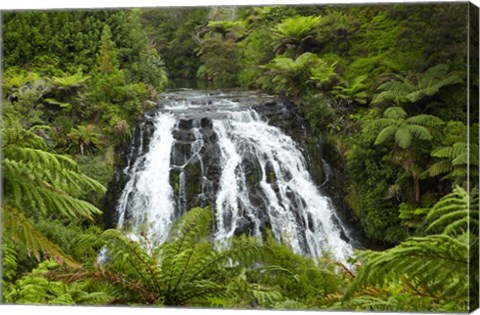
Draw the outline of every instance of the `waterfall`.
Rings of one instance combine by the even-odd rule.
[[[269,227],[277,240],[291,247],[295,252],[318,257],[327,252],[340,261],[345,261],[352,253],[351,245],[342,236],[344,229],[329,199],[320,192],[309,173],[304,153],[295,141],[280,128],[273,125],[250,105],[263,101],[250,95],[237,95],[221,94],[212,96],[200,92],[189,91],[167,94],[162,101],[162,107],[154,117],[154,131],[147,150],[138,154],[125,170],[129,177],[117,206],[117,227],[129,230],[133,235],[142,232],[159,242],[163,242],[171,226],[178,217],[193,206],[212,206],[215,227],[213,238],[217,245],[222,246],[233,236],[243,233],[259,236]]]
[[[132,236],[142,231],[154,239],[160,242],[164,241],[173,222],[173,213],[174,205],[172,197],[172,189],[168,180],[168,176],[170,169],[170,155],[173,141],[172,130],[175,124],[175,120],[171,115],[165,114],[160,114],[156,117],[155,126],[155,132],[150,142],[149,151],[144,155],[139,157],[131,169],[131,177],[121,195],[117,209],[119,217],[117,225],[121,228],[131,228]],[[130,215],[127,223],[126,216],[127,208]]]

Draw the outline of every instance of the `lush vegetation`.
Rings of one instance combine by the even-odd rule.
[[[245,308],[466,312],[478,306],[478,116],[478,99],[467,110],[468,92],[478,95],[478,75],[467,76],[467,3],[445,4],[330,6],[279,6],[263,7],[40,12],[11,12],[3,14],[3,97],[2,152],[3,188],[2,299],[6,303],[164,305]],[[269,236],[262,240],[247,237],[233,238],[231,248],[221,250],[210,244],[211,210],[193,208],[176,223],[165,243],[157,244],[145,237],[135,242],[116,230],[103,230],[101,211],[105,187],[113,176],[119,149],[128,144],[135,123],[167,86],[193,84],[261,90],[290,99],[305,118],[315,136],[333,149],[337,168],[342,170],[342,193],[359,230],[381,251],[359,250],[346,266],[325,257],[316,261],[295,254]],[[478,59],[472,58],[469,63],[478,70]]]

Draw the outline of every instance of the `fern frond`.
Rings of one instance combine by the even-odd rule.
[[[76,74],[70,75],[66,75],[62,77],[59,77],[53,76],[51,80],[53,84],[57,85],[59,88],[66,89],[74,87],[78,87],[84,85],[90,78],[90,76],[83,76],[82,72],[77,72]]]
[[[46,152],[47,147],[43,139],[34,133],[35,128],[28,130],[23,129],[12,122],[2,129],[2,134],[5,138],[2,145],[4,158],[2,164],[4,175],[4,190],[6,201],[21,210],[26,205],[30,206],[30,211],[37,211],[44,214],[57,214],[70,218],[82,217],[92,220],[94,215],[101,214],[100,210],[91,204],[83,200],[75,198],[74,195],[79,195],[89,191],[105,192],[106,188],[96,181],[80,173],[77,164],[70,158],[62,155]]]
[[[395,140],[399,147],[404,148],[402,149],[408,148],[411,144],[412,139],[412,135],[408,129],[404,127],[402,128],[403,127],[399,128],[395,134]]]
[[[425,219],[429,224],[426,231],[438,230],[445,234],[455,235],[462,234],[470,230],[468,223],[472,222],[470,229],[477,232],[478,226],[478,221],[479,213],[478,209],[473,209],[469,208],[469,197],[467,192],[462,187],[456,186],[453,191],[453,192],[443,197],[431,210]]]
[[[444,123],[441,119],[432,115],[422,114],[412,117],[408,118],[404,121],[409,124],[419,125],[432,127],[434,126],[438,126]]]
[[[393,119],[389,118],[381,118],[377,119],[368,124],[365,128],[366,131],[375,131],[379,129],[387,127],[391,125],[395,125],[396,123],[397,122]]]
[[[467,238],[456,239],[447,235],[430,235],[432,236],[412,238],[395,247],[383,252],[364,251],[359,253],[359,257],[364,263],[353,283],[347,290],[345,298],[350,299],[359,288],[366,285],[381,285],[390,279],[397,279],[402,276],[407,276],[412,282],[417,284],[417,289],[425,288],[433,296],[442,294],[446,286],[454,285],[457,290],[455,296],[462,296],[467,294],[467,286],[466,282],[456,280],[465,278],[468,271],[468,250],[469,246]]]
[[[209,233],[209,225],[211,221],[212,217],[212,212],[207,208],[201,208],[197,207],[189,210],[186,215],[181,216],[171,229],[168,237],[168,241],[171,242],[181,241],[180,243],[188,242],[189,243],[193,242],[197,242],[201,239],[205,238]]]
[[[428,168],[426,172],[427,172],[429,176],[436,176],[450,172],[453,170],[453,167],[450,161],[441,161],[433,164]]]
[[[15,208],[4,204],[2,208],[3,212],[3,230],[6,236],[14,241],[19,241],[24,243],[30,254],[38,260],[40,260],[45,257],[51,257],[59,262],[63,262],[69,266],[74,268],[78,268],[79,264],[66,254],[56,245],[47,239],[41,232],[37,230],[32,222],[21,212]]]
[[[17,262],[17,252],[14,247],[12,243],[4,239],[1,245],[2,255],[1,253],[2,261],[2,274],[3,280],[9,281],[13,279],[16,274]],[[3,226],[3,232],[5,229]]]
[[[376,104],[386,101],[392,101],[397,103],[415,103],[425,98],[437,94],[443,87],[460,83],[462,82],[461,78],[455,74],[448,73],[448,65],[441,64],[428,69],[425,73],[413,76],[409,78],[402,78],[389,81],[379,86],[378,90],[382,91],[373,98],[373,103]]]
[[[284,19],[281,23],[277,24],[273,29],[274,34],[278,37],[285,37],[294,38],[299,40],[306,36],[312,33],[315,27],[318,23],[321,17],[307,16],[298,16]]]
[[[384,113],[384,117],[391,119],[404,119],[407,115],[407,114],[403,108],[399,107],[390,107],[386,109]]]
[[[407,95],[412,91],[413,87],[407,83],[395,80],[393,80],[382,84],[377,89],[382,91],[382,92],[374,96],[372,102],[373,104],[377,104],[388,101],[394,101],[398,100],[402,101],[406,99],[406,95]]]
[[[27,203],[31,208],[44,214],[59,214],[69,218],[75,218],[82,217],[93,221],[94,216],[103,212],[88,202],[72,197],[63,191],[56,188],[44,181],[27,177],[28,168],[24,164],[8,160],[4,160],[3,166],[4,170],[4,189],[7,196],[12,195],[12,201],[14,205],[20,208]]]
[[[407,124],[403,126],[413,137],[418,139],[421,140],[431,140],[432,138],[432,136],[429,131],[425,127],[418,125],[413,125]]]
[[[463,142],[459,142],[454,144],[450,147],[446,147],[438,148],[432,151],[431,155],[434,157],[442,158],[446,158],[453,159],[458,156],[467,152],[468,147],[467,143]]]
[[[50,153],[40,149],[36,149],[27,147],[10,147],[3,150],[3,156],[8,159],[15,160],[19,160],[25,163],[31,163],[37,165],[41,168],[47,168],[51,170],[58,170],[62,168],[66,168],[73,171],[79,171],[77,164],[70,158],[66,156],[57,154]]]
[[[394,137],[398,130],[398,127],[395,125],[391,125],[381,130],[379,134],[378,134],[374,144],[376,145],[381,144],[389,140],[389,139]]]
[[[17,125],[10,127],[8,119],[5,121],[4,119],[4,125],[2,129],[2,148],[4,151],[11,148],[11,147],[18,146],[37,149],[46,150],[47,146],[42,138],[34,133],[35,128],[33,128],[26,130]]]

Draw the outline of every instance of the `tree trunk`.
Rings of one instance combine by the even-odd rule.
[[[413,177],[414,181],[415,197],[415,202],[418,204],[420,197],[420,189],[419,180],[418,176],[414,175]]]

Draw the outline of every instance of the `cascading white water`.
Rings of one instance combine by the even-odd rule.
[[[214,128],[219,136],[219,143],[222,150],[222,159],[223,165],[219,191],[217,196],[216,207],[218,230],[216,234],[216,240],[229,239],[233,235],[239,216],[238,209],[244,209],[249,216],[254,215],[246,190],[245,175],[240,165],[242,150],[252,150],[260,165],[262,174],[260,184],[264,197],[273,233],[277,240],[289,244],[296,253],[309,253],[316,257],[329,250],[335,258],[344,261],[351,253],[351,247],[340,238],[340,230],[334,223],[335,213],[327,198],[321,195],[315,186],[307,170],[306,162],[294,141],[278,128],[269,125],[260,119],[254,111],[243,111],[230,114],[228,120],[214,121]],[[273,168],[275,181],[273,185],[267,182],[267,163]]]
[[[250,223],[249,234],[260,235],[266,216],[273,234],[277,240],[289,245],[295,252],[319,257],[327,252],[337,260],[345,262],[352,252],[351,246],[341,238],[341,227],[329,199],[320,193],[310,175],[304,158],[296,143],[279,128],[268,124],[255,110],[242,107],[239,103],[223,98],[213,99],[202,105],[195,101],[200,96],[184,100],[172,100],[166,104],[155,120],[155,131],[150,141],[149,150],[129,166],[130,177],[120,198],[117,209],[119,228],[132,228],[133,234],[142,232],[162,243],[178,213],[183,213],[186,207],[189,196],[186,190],[185,168],[190,161],[199,159],[201,195],[205,193],[205,188],[212,180],[208,178],[205,152],[219,152],[208,157],[209,164],[218,164],[219,175],[214,177],[215,186],[212,204],[215,220],[215,241],[221,245],[236,234],[241,222],[246,220]],[[176,144],[184,144],[185,140],[175,139],[174,132],[179,129],[179,122],[188,118],[193,121],[190,127],[190,146],[180,165],[172,165],[171,154],[178,154],[171,148]],[[248,184],[248,175],[245,165],[246,156],[255,162],[259,176],[257,185]],[[211,123],[211,132],[216,135],[212,145],[216,150],[206,150],[208,139],[200,123],[206,116]],[[170,172],[175,168],[180,168],[177,188],[172,188]],[[262,201],[252,202],[252,188]],[[174,190],[178,190],[178,198],[174,198]]]
[[[117,209],[119,217],[117,227],[131,229],[132,236],[142,231],[157,241],[161,242],[165,240],[173,221],[174,206],[172,196],[172,188],[169,182],[170,160],[170,155],[173,142],[172,130],[175,125],[176,120],[171,114],[159,113],[155,120],[155,131],[150,142],[150,147],[148,153],[137,159],[131,170],[132,175],[121,195]],[[127,209],[131,215],[127,221],[125,217]]]

